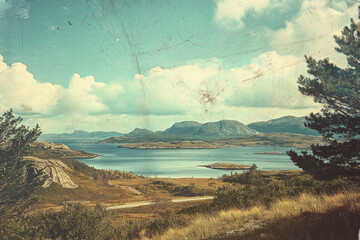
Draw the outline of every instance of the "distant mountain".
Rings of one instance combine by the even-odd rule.
[[[145,129],[136,128],[131,132],[123,136],[117,137],[113,137],[97,142],[100,143],[128,143],[151,142],[163,142],[187,140],[198,140],[203,141],[236,137],[242,137],[256,135],[258,132],[237,121],[231,120],[223,120],[218,122],[212,122],[203,124],[195,121],[188,121],[178,122],[174,124],[169,128],[164,131],[159,131],[155,132]]]
[[[167,135],[194,135],[199,129],[203,124],[199,123],[195,121],[185,121],[181,122],[178,122],[174,124],[169,128],[165,130],[162,134]]]
[[[267,121],[256,122],[246,125],[249,127],[259,132],[266,133],[274,133],[278,132],[280,133],[284,132],[291,133],[295,133],[307,135],[313,135],[317,136],[319,135],[317,131],[310,129],[305,127],[304,124],[306,122],[305,117],[284,116],[280,118],[274,119]]]
[[[155,137],[159,135],[159,134],[147,129],[135,128],[134,130],[124,136],[128,137]]]
[[[80,130],[76,130],[72,133],[54,134],[44,134],[40,135],[39,140],[48,141],[48,140],[61,139],[101,139],[108,138],[116,136],[123,136],[124,134],[114,131],[109,132],[101,131],[89,132]]]
[[[250,136],[258,134],[258,132],[239,122],[234,120],[221,120],[223,121],[205,123],[196,131],[195,135],[200,136],[215,136],[219,137],[232,136]]]

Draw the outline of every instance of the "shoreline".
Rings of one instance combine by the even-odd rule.
[[[163,150],[170,149],[213,149],[226,148],[231,147],[231,145],[225,144],[215,144],[210,142],[200,141],[173,141],[169,142],[154,142],[134,143],[122,144],[117,146],[117,148],[139,149],[149,150],[154,149],[165,149]]]

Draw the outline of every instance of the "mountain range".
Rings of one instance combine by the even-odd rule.
[[[151,142],[170,141],[193,140],[197,140],[204,141],[222,139],[235,138],[253,136],[259,134],[260,132],[249,127],[235,120],[223,120],[216,122],[201,123],[194,121],[186,121],[174,123],[171,127],[163,131],[154,132],[147,129],[136,128],[131,132],[123,136],[116,136],[97,142],[100,143],[128,143]]]
[[[258,132],[241,123],[237,121],[231,120],[223,120],[221,121],[204,123],[204,124],[193,121],[187,121],[179,122],[174,124],[169,128],[164,131],[159,131],[155,132],[145,129],[136,128],[131,132],[123,136],[113,137],[103,140],[97,143],[133,143],[142,142],[163,141],[186,140],[210,140],[230,138],[235,137],[239,137],[250,136],[258,134]]]
[[[105,139],[99,142],[102,143],[130,143],[156,141],[189,140],[212,140],[230,138],[243,137],[256,135],[260,133],[296,133],[298,134],[320,136],[317,132],[304,126],[305,117],[284,116],[280,118],[274,119],[267,121],[254,122],[247,125],[234,120],[223,120],[216,122],[201,123],[194,121],[184,121],[175,123],[169,128],[163,131],[156,131],[156,132],[146,129],[137,128],[127,134],[120,133],[115,131],[109,132],[100,131],[92,132],[77,130],[72,133],[56,134],[44,134],[40,136],[39,140],[70,139]]]
[[[112,137],[116,136],[120,136],[124,135],[124,134],[114,131],[107,132],[103,131],[87,132],[88,131],[76,130],[72,133],[52,134],[44,134],[40,135],[39,140],[46,141],[50,141],[56,139],[103,139]]]
[[[317,136],[319,135],[316,131],[303,126],[306,121],[304,117],[285,116],[280,118],[264,121],[254,122],[246,125],[234,120],[224,120],[216,122],[201,123],[194,121],[186,121],[174,123],[171,127],[163,131],[159,131],[155,132],[145,129],[136,128],[131,132],[125,135],[127,137],[146,137],[150,138],[167,137],[196,138],[207,137],[211,138],[226,137],[251,136],[260,133],[294,133],[306,135],[313,135]]]

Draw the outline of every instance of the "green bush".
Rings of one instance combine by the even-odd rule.
[[[61,159],[61,161],[67,165],[70,168],[74,170],[82,173],[87,176],[91,177],[96,180],[108,181],[109,180],[128,179],[132,179],[137,177],[136,175],[130,172],[125,172],[114,170],[105,170],[97,169],[86,164],[73,159]]]
[[[64,207],[60,212],[50,211],[41,212],[24,217],[19,222],[22,227],[16,234],[12,234],[13,236],[17,235],[19,239],[87,239],[91,240],[102,239],[116,239],[117,232],[113,220],[112,214],[100,205],[97,205],[93,208],[84,206],[80,204],[75,204]]]
[[[237,183],[255,185],[260,185],[265,183],[265,182],[261,175],[259,170],[257,170],[257,167],[254,163],[249,170],[243,173],[238,174],[236,173],[233,175],[227,176],[227,175],[223,177],[223,181],[226,182]]]
[[[197,187],[194,185],[190,185],[184,186],[175,184],[170,182],[162,181],[157,180],[157,181],[152,182],[151,185],[152,185],[158,189],[165,190],[169,192],[174,194],[176,196],[193,197],[198,196],[211,195],[215,194],[215,189],[213,188],[201,188]]]
[[[360,190],[360,183],[358,177],[348,178],[350,177],[343,177],[331,180],[315,180],[309,175],[301,175],[292,177],[285,181],[277,181],[266,183],[259,185],[247,185],[235,184],[219,188],[212,204],[212,209],[241,208],[245,208],[257,205],[264,205],[268,206],[275,201],[287,197],[292,197],[300,195],[302,193],[310,193],[315,195],[326,194],[333,194],[344,191],[351,190],[356,191]]]
[[[174,212],[168,212],[163,214],[162,213],[161,217],[154,220],[150,222],[146,228],[146,236],[151,237],[155,235],[161,234],[165,232],[166,230],[170,228],[174,228],[186,226],[188,222],[185,218],[177,217]]]
[[[12,220],[9,224],[1,239],[8,240],[8,239],[17,240],[53,239],[92,240],[121,239],[133,240],[141,238],[141,234],[144,233],[149,237],[163,233],[170,228],[182,227],[187,224],[187,220],[178,216],[174,213],[169,211],[162,213],[160,217],[153,220],[136,221],[122,220],[115,220],[111,211],[108,211],[100,205],[96,205],[94,208],[85,206],[77,203],[65,207],[59,211],[49,210],[36,213]]]

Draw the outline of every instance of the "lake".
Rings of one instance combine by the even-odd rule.
[[[211,169],[198,166],[221,162],[236,163],[249,165],[256,164],[259,170],[298,170],[299,168],[295,166],[287,155],[276,155],[254,154],[257,153],[275,151],[284,153],[295,148],[283,147],[268,146],[264,147],[236,147],[220,149],[180,149],[158,150],[148,150],[117,148],[117,144],[96,144],[91,141],[95,140],[55,140],[52,142],[64,143],[72,149],[101,154],[103,155],[96,158],[87,159],[78,160],[98,169],[108,169],[115,170],[130,171],[138,175],[153,177],[172,177],[176,178],[185,177],[219,177],[226,173],[235,172],[242,172],[237,170],[221,170]]]

